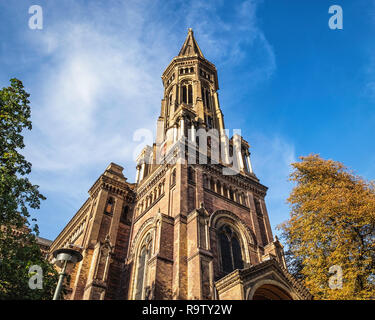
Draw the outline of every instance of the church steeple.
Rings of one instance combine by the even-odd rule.
[[[207,130],[212,129],[217,129],[220,133],[224,128],[224,122],[222,112],[219,104],[218,91],[219,90],[217,72],[215,65],[207,60],[204,56],[194,36],[193,30],[189,27],[187,36],[181,49],[178,55],[174,57],[163,73],[162,78],[164,89],[164,96],[162,100],[161,112],[158,120],[156,144],[171,146],[178,140],[188,137],[188,130],[195,131],[203,128]]]
[[[204,58],[203,54],[196,41],[194,37],[194,34],[192,29],[190,27],[188,30],[188,34],[184,43],[178,55],[179,56],[190,56],[197,55],[203,58]]]

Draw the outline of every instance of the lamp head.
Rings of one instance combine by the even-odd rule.
[[[60,248],[62,249],[58,249],[53,252],[54,262],[57,266],[61,268],[67,260],[68,263],[72,263],[74,264],[81,261],[83,257],[81,253],[75,250],[67,248]]]

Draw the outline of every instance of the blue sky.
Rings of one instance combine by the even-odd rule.
[[[7,86],[11,77],[20,78],[31,95],[33,130],[26,134],[26,158],[33,163],[32,180],[47,198],[35,214],[43,237],[54,239],[87,198],[87,191],[111,161],[121,164],[129,181],[134,181],[135,171],[133,152],[139,143],[131,139],[135,130],[143,127],[154,131],[163,93],[160,75],[182,45],[189,27],[193,28],[195,36],[206,58],[217,65],[220,87],[219,95],[227,129],[240,128],[245,139],[250,143],[255,173],[269,189],[266,200],[273,228],[288,218],[289,208],[285,201],[292,187],[288,179],[290,164],[303,155],[318,153],[323,157],[340,161],[367,179],[375,179],[374,125],[375,91],[375,0],[303,0],[191,1],[130,1],[112,0],[100,1],[68,0],[4,1],[0,2],[0,87]],[[43,30],[31,30],[28,26],[28,9],[33,3],[43,7]],[[330,30],[328,8],[335,4],[343,6],[344,30]]]

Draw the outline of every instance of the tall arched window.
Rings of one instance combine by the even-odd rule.
[[[224,197],[228,197],[227,187],[224,183],[223,188],[223,195]]]
[[[222,194],[221,185],[220,181],[217,181],[216,188],[217,193]]]
[[[232,189],[230,187],[229,192],[229,198],[232,200],[234,200],[234,194]]]
[[[188,167],[188,180],[191,182],[195,182],[195,171],[192,167]]]
[[[171,186],[175,185],[176,181],[176,169],[173,169],[171,176]]]
[[[190,83],[188,86],[188,99],[187,103],[190,104],[194,103],[193,102],[192,87],[192,86]]]
[[[207,109],[207,110],[211,110],[211,99],[210,90],[208,88],[204,87],[202,87],[202,93],[201,91],[203,104]]]
[[[211,176],[210,184],[211,190],[214,191],[215,191],[215,182],[213,178]]]
[[[145,272],[146,252],[146,248],[145,246],[141,249],[140,254],[138,260],[137,281],[136,279],[136,290],[135,299],[138,300],[142,299],[143,287],[144,278]]]
[[[182,101],[183,103],[187,103],[187,86],[184,85],[182,88]]]
[[[129,207],[130,206],[124,205],[123,208],[120,220],[123,223],[128,223],[130,222]]]
[[[205,92],[205,97],[206,105],[207,109],[211,110],[210,109],[210,98],[209,91],[207,88]]]
[[[193,92],[192,85],[190,84],[183,84],[182,87],[182,102],[188,104],[192,104],[193,102]]]
[[[145,286],[145,281],[147,273],[147,260],[148,260],[150,256],[151,246],[151,239],[150,234],[148,234],[145,239],[142,246],[140,251],[139,252],[137,262],[135,285],[135,293],[134,297],[136,300],[140,300],[144,298]]]
[[[268,242],[266,228],[264,218],[262,211],[260,200],[256,198],[254,198],[254,201],[256,213],[258,220],[259,230],[260,228],[261,239],[264,247]]]
[[[223,225],[219,230],[218,238],[219,238],[220,247],[221,261],[222,271],[228,273],[232,272],[234,270],[239,269],[243,269],[244,266],[242,256],[240,243],[235,232],[227,225]]]
[[[208,179],[207,175],[203,175],[203,186],[204,188],[208,188]]]

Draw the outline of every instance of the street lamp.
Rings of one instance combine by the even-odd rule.
[[[54,251],[53,254],[54,260],[56,265],[62,269],[59,275],[59,278],[57,286],[54,295],[53,300],[58,300],[59,297],[61,292],[62,288],[63,281],[66,274],[66,272],[67,264],[70,263],[74,264],[81,261],[83,257],[81,253],[75,250],[67,248],[62,248]]]

